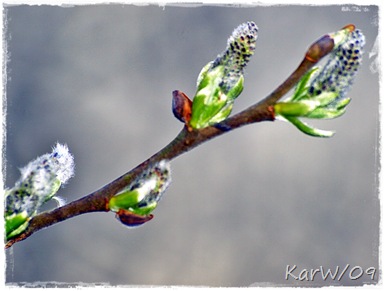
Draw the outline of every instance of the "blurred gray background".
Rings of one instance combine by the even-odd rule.
[[[10,188],[19,177],[18,169],[39,155],[49,152],[57,141],[67,144],[75,157],[76,174],[58,194],[72,201],[96,190],[137,165],[171,141],[183,127],[171,113],[171,92],[177,88],[193,98],[197,76],[201,68],[225,49],[227,39],[236,26],[252,19],[260,27],[256,53],[246,70],[245,89],[235,103],[234,113],[253,104],[275,89],[298,65],[309,45],[323,35],[353,22],[366,35],[364,62],[350,95],[353,99],[344,117],[331,121],[311,122],[324,129],[334,129],[337,133],[331,140],[306,136],[289,124],[276,121],[247,126],[208,142],[172,162],[173,182],[155,212],[155,219],[139,228],[127,229],[117,221],[112,213],[96,213],[79,216],[39,232],[7,251],[6,283],[51,281],[73,283],[79,282],[118,285],[157,285],[232,286],[285,285],[296,286],[333,285],[359,285],[378,281],[379,210],[378,189],[379,89],[378,74],[375,70],[375,57],[369,58],[378,32],[378,9],[374,6],[283,6],[221,7],[97,5],[72,7],[26,6],[7,6],[5,10],[7,52],[6,116],[5,183]],[[305,268],[343,269],[350,264],[341,280],[322,280],[319,274],[314,281],[285,279],[287,266],[297,265],[296,276]],[[374,280],[365,273],[355,281],[350,278],[370,267],[377,268]]]

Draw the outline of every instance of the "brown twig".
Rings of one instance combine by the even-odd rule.
[[[23,233],[16,237],[12,238],[6,243],[5,248],[8,248],[17,242],[24,240],[37,231],[70,218],[84,213],[109,211],[107,205],[110,198],[123,188],[129,185],[131,181],[144,171],[150,163],[160,161],[164,159],[171,160],[201,144],[213,138],[239,127],[249,124],[264,121],[272,121],[275,119],[273,105],[285,95],[301,78],[310,69],[323,57],[329,53],[333,48],[334,44],[332,39],[327,34],[310,46],[303,60],[296,70],[280,86],[264,99],[252,106],[218,124],[197,130],[190,130],[185,126],[173,141],[161,150],[138,166],[100,189],[80,199],[48,212],[42,213],[32,218],[27,228]]]

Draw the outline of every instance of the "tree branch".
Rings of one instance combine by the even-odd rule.
[[[275,90],[265,98],[256,104],[217,124],[197,130],[190,129],[186,126],[183,128],[174,140],[161,150],[135,168],[98,190],[86,196],[54,210],[42,213],[32,218],[26,230],[18,236],[13,238],[6,242],[5,248],[9,248],[14,244],[27,238],[37,231],[62,221],[85,213],[96,212],[108,212],[108,200],[123,188],[127,186],[141,173],[146,169],[149,164],[163,160],[171,160],[184,153],[213,138],[232,130],[245,125],[263,121],[273,121],[275,118],[273,105],[285,95],[288,91],[292,89],[305,73],[309,71],[320,59],[332,51],[334,45],[333,41],[327,34],[310,46],[303,60],[295,71]]]

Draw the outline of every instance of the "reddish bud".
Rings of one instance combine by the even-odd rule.
[[[127,210],[121,209],[116,213],[116,218],[120,220],[120,222],[129,227],[133,227],[138,226],[147,222],[153,218],[154,217],[152,214],[146,215],[139,215]]]
[[[317,41],[311,45],[306,54],[306,59],[313,63],[317,63],[322,57],[326,55],[333,50],[334,46],[334,42],[332,38],[328,35],[325,35]]]
[[[352,32],[356,29],[355,26],[356,25],[350,24],[349,24],[345,26],[341,29],[347,29],[351,32]]]
[[[182,122],[186,124],[188,124],[191,118],[192,110],[192,102],[188,97],[187,95],[182,92],[178,90],[176,90],[172,92],[173,97],[172,102],[172,110],[175,117]]]

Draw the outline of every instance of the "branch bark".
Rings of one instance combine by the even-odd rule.
[[[327,34],[311,45],[307,51],[304,58],[296,70],[275,90],[261,101],[233,116],[215,125],[197,130],[190,130],[185,125],[176,138],[161,150],[135,168],[128,172],[96,191],[86,196],[54,210],[42,213],[32,218],[26,230],[18,236],[11,239],[6,242],[5,248],[9,248],[14,244],[27,238],[37,231],[65,220],[83,214],[93,212],[105,212],[109,211],[107,206],[110,198],[123,188],[129,185],[150,163],[160,161],[164,159],[171,160],[207,141],[242,126],[263,121],[275,121],[273,105],[285,95],[288,91],[292,89],[305,73],[309,71],[320,59],[332,51],[334,44],[332,39]]]

